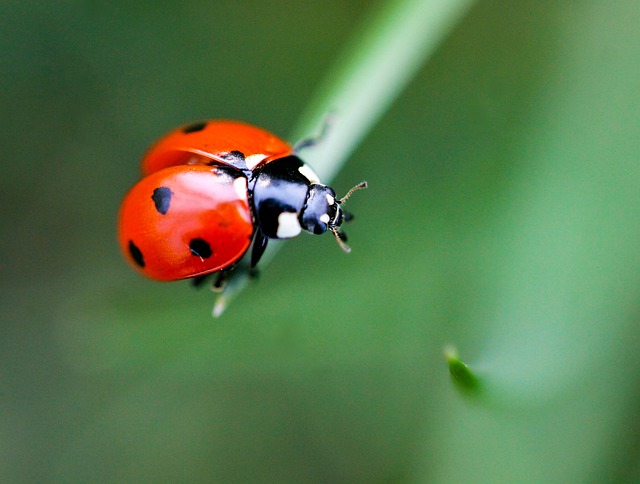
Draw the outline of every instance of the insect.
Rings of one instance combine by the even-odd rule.
[[[321,183],[314,171],[297,156],[296,149],[269,132],[251,125],[234,121],[201,121],[184,126],[169,133],[156,142],[141,160],[142,178],[124,197],[119,216],[119,244],[128,261],[146,276],[157,280],[170,281],[229,271],[250,250],[250,267],[256,267],[270,239],[286,239],[294,237],[304,230],[317,235],[331,231],[343,251],[350,252],[341,225],[352,217],[341,206],[353,192],[367,187],[366,181],[357,185],[339,200],[333,189]],[[312,143],[303,142],[302,147]]]

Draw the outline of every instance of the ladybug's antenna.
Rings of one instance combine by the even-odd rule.
[[[351,248],[346,244],[347,238],[345,233],[341,230],[336,225],[330,224],[329,228],[334,235],[338,244],[343,251],[347,253],[351,252]],[[338,204],[342,204],[356,191],[367,188],[368,185],[366,181],[363,181],[349,190],[346,195],[336,202]],[[344,216],[345,221],[350,221],[353,217],[350,213],[342,211],[342,215],[343,214],[338,223],[338,226],[342,221]],[[338,213],[340,213],[340,209],[338,209]],[[338,215],[335,217],[338,218]]]
[[[347,238],[345,233],[341,231],[336,227],[335,227],[330,228],[330,229],[334,235],[338,244],[342,250],[346,253],[350,253],[351,252],[351,248],[346,244],[346,240]]]
[[[367,181],[363,181],[349,190],[346,195],[339,200],[340,204],[344,203],[354,192],[368,187]]]

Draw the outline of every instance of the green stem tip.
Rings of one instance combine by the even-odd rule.
[[[444,349],[444,356],[448,363],[450,374],[455,384],[460,388],[467,391],[477,392],[480,386],[480,380],[468,365],[461,360],[456,349],[450,346]]]

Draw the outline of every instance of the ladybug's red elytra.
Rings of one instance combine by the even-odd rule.
[[[304,230],[317,235],[331,230],[342,249],[349,251],[341,224],[352,217],[340,207],[353,191],[367,187],[366,182],[359,183],[341,199],[337,198],[333,189],[321,183],[313,170],[299,158],[291,146],[267,131],[247,124],[233,121],[199,121],[174,130],[156,142],[141,160],[143,178],[125,195],[119,215],[119,241],[123,252],[132,265],[150,278],[167,281],[196,277],[231,269],[251,247],[251,266],[255,267],[265,250],[269,239],[288,239]]]

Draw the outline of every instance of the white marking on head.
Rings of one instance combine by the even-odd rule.
[[[282,212],[278,217],[278,226],[276,234],[278,238],[290,238],[298,235],[302,230],[301,226],[298,219],[298,214],[294,212]]]
[[[306,164],[304,164],[298,168],[298,171],[306,178],[312,183],[320,183],[319,178],[318,176],[310,166]]]
[[[266,158],[267,158],[267,155],[263,154],[254,154],[246,157],[245,160],[246,165],[249,170],[253,170],[256,166]]]
[[[319,217],[319,220],[326,224],[328,224],[330,220],[330,215],[325,213]]]
[[[333,206],[335,202],[335,198],[331,195],[327,193],[326,196],[327,201],[330,206]]]
[[[240,199],[244,199],[247,198],[247,180],[245,177],[241,176],[235,179],[234,178],[233,185],[234,189]]]

